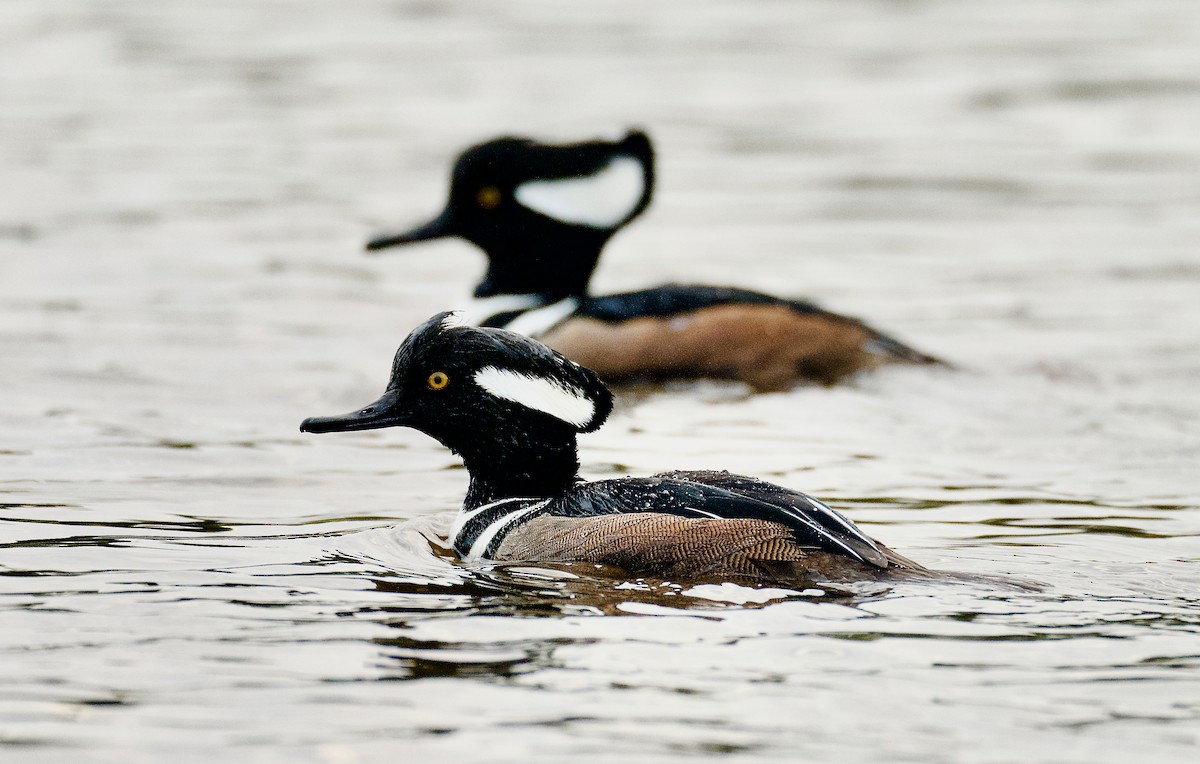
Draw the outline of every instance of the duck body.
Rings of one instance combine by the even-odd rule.
[[[434,221],[407,232],[382,234],[367,243],[371,250],[453,235],[475,243],[488,255],[488,271],[475,291],[477,303],[469,309],[477,325],[507,328],[534,337],[613,382],[710,377],[742,380],[758,392],[785,389],[803,380],[831,384],[860,371],[890,363],[939,364],[938,359],[918,351],[856,319],[829,312],[805,300],[779,297],[736,287],[670,284],[637,291],[595,297],[587,289],[603,247],[612,235],[640,215],[651,201],[654,183],[653,150],[647,135],[634,131],[619,141],[553,145],[515,138],[498,139],[466,150],[456,163],[448,206]]]
[[[644,576],[670,580],[720,579],[814,585],[825,581],[878,580],[899,573],[923,575],[929,571],[869,538],[845,518],[810,496],[752,478],[721,472],[676,471],[647,478],[624,478],[579,484],[558,495],[542,499],[506,499],[459,513],[450,536],[456,552],[467,560],[585,562],[609,565]]]
[[[739,379],[758,392],[785,390],[801,379],[831,385],[850,375],[891,362],[938,364],[939,360],[915,350],[857,320],[829,312],[805,300],[787,299],[739,288],[671,284],[649,289],[602,296],[567,297],[551,303],[545,296],[530,295],[523,308],[508,308],[477,319],[481,326],[506,327],[534,337],[613,383],[693,378]],[[488,301],[483,300],[479,314],[488,312]]]
[[[466,560],[604,563],[638,576],[673,579],[724,579],[755,583],[817,584],[827,581],[876,580],[931,573],[870,538],[845,517],[811,496],[750,477],[710,471],[678,471],[658,475],[585,482],[578,477],[576,435],[597,429],[611,412],[612,396],[598,376],[536,341],[510,331],[452,324],[448,314],[439,314],[413,332],[398,351],[387,391],[378,401],[349,415],[306,419],[300,429],[310,432],[348,431],[407,425],[430,435],[461,456],[470,475],[469,490],[450,534],[454,550]]]

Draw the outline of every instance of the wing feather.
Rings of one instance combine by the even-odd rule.
[[[549,515],[581,517],[631,513],[659,513],[684,517],[767,520],[785,525],[801,545],[847,557],[880,568],[889,565],[882,549],[851,522],[822,503],[803,494],[750,478],[720,473],[674,472],[649,478],[613,480],[582,484],[546,509]]]

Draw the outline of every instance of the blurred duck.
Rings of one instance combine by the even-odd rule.
[[[929,577],[932,573],[870,538],[846,518],[813,497],[756,479],[722,472],[670,472],[650,477],[583,482],[578,473],[576,434],[596,431],[612,411],[612,395],[597,375],[534,340],[508,330],[458,325],[449,313],[438,314],[413,331],[397,351],[387,389],[379,400],[348,415],[307,419],[300,425],[303,432],[324,433],[407,426],[429,435],[462,457],[471,479],[464,503],[450,533],[454,551],[467,560],[603,563],[635,575],[673,580],[717,578],[752,583],[818,584],[829,581],[885,580],[900,577]]]
[[[467,149],[454,164],[448,205],[434,220],[405,232],[380,234],[366,244],[369,251],[446,237],[459,237],[478,245],[489,258],[486,276],[476,288],[468,322],[482,326],[503,327],[536,338],[612,382],[706,377],[740,379],[757,391],[783,390],[804,379],[830,385],[850,374],[887,363],[938,364],[937,360],[885,335],[858,320],[826,311],[811,303],[732,287],[670,284],[640,291],[600,296],[588,295],[588,283],[605,242],[647,208],[654,188],[653,150],[648,135],[634,130],[620,140],[551,145],[514,137],[499,138]]]

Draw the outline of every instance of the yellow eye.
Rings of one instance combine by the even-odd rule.
[[[501,203],[502,195],[499,189],[494,186],[485,186],[479,190],[476,196],[476,200],[480,207],[487,210],[495,209]]]
[[[431,374],[427,379],[427,384],[430,389],[435,390],[440,390],[445,388],[449,382],[449,377],[443,372],[438,371]]]

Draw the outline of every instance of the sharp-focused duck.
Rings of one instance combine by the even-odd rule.
[[[807,301],[782,298],[738,288],[675,284],[620,294],[589,296],[588,283],[606,242],[648,206],[654,187],[653,149],[647,135],[632,131],[621,140],[549,145],[522,138],[500,138],[467,149],[454,164],[448,204],[435,219],[410,231],[377,235],[366,245],[369,251],[445,237],[461,237],[479,246],[488,256],[487,274],[475,289],[470,321],[481,326],[503,327],[534,337],[612,381],[707,377],[740,379],[759,391],[785,389],[801,379],[831,384],[852,373],[892,362],[930,364],[938,361],[854,319],[826,311]]]
[[[650,477],[583,482],[578,474],[576,436],[598,429],[612,410],[612,395],[597,375],[536,341],[508,330],[458,325],[444,312],[412,331],[396,353],[387,390],[378,401],[348,415],[305,419],[300,430],[315,433],[409,426],[431,436],[462,457],[471,478],[463,506],[450,532],[455,551],[468,560],[586,562],[614,565],[635,575],[667,579],[713,579],[800,584],[892,578],[901,575],[928,576],[929,572],[873,540],[842,515],[810,496],[757,479],[721,472],[670,472]]]

